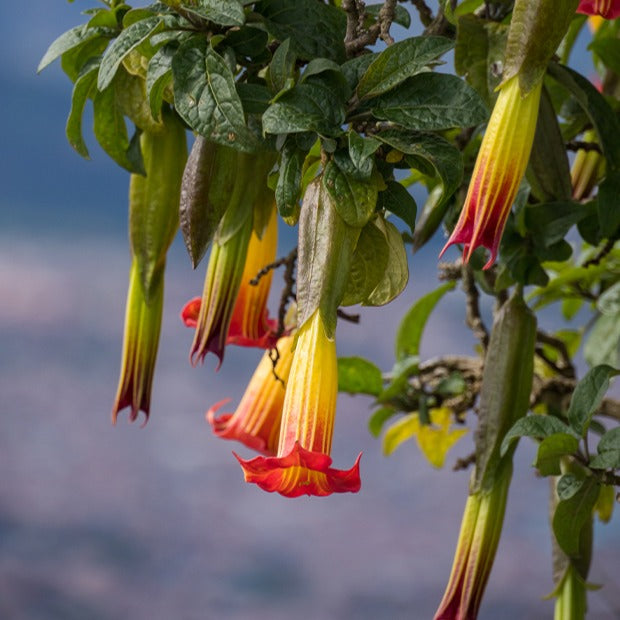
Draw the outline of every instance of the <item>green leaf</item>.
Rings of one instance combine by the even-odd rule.
[[[279,93],[285,89],[288,90],[294,85],[294,76],[296,61],[296,56],[291,47],[290,39],[287,38],[278,46],[273,55],[271,63],[269,64],[267,77],[273,91]]]
[[[211,141],[250,153],[258,148],[258,140],[245,124],[243,107],[235,86],[235,80],[225,60],[211,49],[196,45],[196,41],[190,41],[180,47],[172,62],[175,104],[177,111],[190,127]]]
[[[91,40],[103,37],[110,37],[113,31],[107,28],[95,27],[89,27],[87,23],[75,27],[67,31],[54,40],[45,53],[40,62],[37,68],[37,72],[41,71],[59,57]]]
[[[568,90],[574,97],[587,114],[597,132],[602,149],[609,166],[613,169],[620,169],[620,123],[616,115],[601,93],[585,78],[578,73],[567,67],[551,62],[548,67],[549,75]]]
[[[388,244],[389,251],[387,265],[382,278],[367,299],[362,305],[379,306],[389,303],[403,291],[408,281],[408,264],[406,251],[401,234],[393,224],[379,215],[372,223],[383,231]]]
[[[580,548],[579,542],[583,526],[592,518],[592,512],[599,494],[600,486],[593,478],[587,478],[577,492],[568,499],[559,502],[553,516],[553,529],[557,543],[564,552],[570,557],[578,557]]]
[[[266,28],[270,35],[281,42],[290,37],[292,48],[299,58],[307,60],[317,57],[325,57],[340,63],[344,62],[346,56],[344,46],[344,41],[346,30],[346,15],[338,8],[311,0],[296,0],[292,3],[288,0],[263,0],[255,4],[254,11],[264,17]]]
[[[434,61],[453,47],[453,42],[449,39],[437,36],[422,36],[407,39],[395,43],[387,48],[372,62],[359,82],[356,90],[359,99],[365,99],[375,97],[392,89],[406,79],[419,73]]]
[[[608,390],[611,377],[620,373],[619,371],[607,365],[599,365],[589,370],[576,387],[571,399],[567,414],[570,425],[578,435],[585,436],[591,419],[593,415],[598,408]]]
[[[185,12],[196,15],[206,20],[222,26],[242,26],[245,22],[245,16],[243,4],[238,0],[198,0],[194,2],[182,3],[182,8]]]
[[[620,280],[619,280],[603,292],[598,299],[596,303],[597,308],[602,314],[615,315],[620,314]]]
[[[455,286],[455,282],[448,282],[435,290],[419,299],[408,311],[402,319],[397,332],[395,344],[396,359],[403,359],[409,356],[417,356],[419,352],[422,335],[427,322],[432,312],[437,304],[448,291],[452,290]]]
[[[323,185],[332,198],[334,206],[347,225],[355,227],[362,227],[366,225],[375,211],[378,193],[377,180],[361,181],[347,174],[334,161],[330,161],[325,168],[322,180]]]
[[[559,479],[556,487],[556,491],[560,500],[565,500],[569,499],[575,495],[583,485],[585,479],[576,477],[574,474],[569,473],[564,475]]]
[[[374,411],[368,423],[369,432],[376,438],[380,437],[385,422],[397,413],[395,409],[391,407],[383,407]]]
[[[268,42],[268,34],[260,28],[250,24],[237,29],[232,29],[227,32],[224,41],[225,45],[233,48],[238,57],[245,58],[256,59],[265,53],[265,49]]]
[[[338,135],[341,131],[341,126],[345,119],[345,111],[339,96],[327,87],[316,84],[304,83],[283,94],[280,98],[267,109],[263,116],[263,128],[266,133],[279,134],[314,131],[322,135]]]
[[[114,84],[101,91],[96,91],[93,99],[94,117],[94,134],[101,147],[118,165],[133,173],[145,174],[144,167],[140,156],[136,157],[135,144],[129,141],[124,116],[116,100]]]
[[[561,471],[560,466],[560,460],[563,456],[575,453],[578,449],[579,441],[574,435],[566,433],[555,433],[543,439],[539,446],[534,465],[543,476],[556,475],[560,475]]]
[[[172,84],[172,63],[176,48],[171,45],[165,45],[155,53],[148,63],[146,79],[146,92],[153,118],[158,119],[161,117],[161,109],[166,89]]]
[[[352,58],[341,65],[342,72],[351,90],[351,91],[355,90],[359,81],[365,73],[372,62],[378,57],[379,53],[368,53]]]
[[[284,218],[288,218],[294,216],[299,210],[299,202],[301,190],[301,182],[303,165],[305,158],[305,153],[297,147],[294,143],[287,140],[287,142],[281,152],[278,178],[275,193],[276,204],[280,215]]]
[[[439,201],[435,203],[434,208],[439,211],[460,185],[463,177],[463,159],[460,151],[448,141],[434,134],[420,132],[392,129],[377,133],[376,138],[409,156],[407,160],[410,165],[415,166],[427,161],[435,171],[441,182],[443,190]]]
[[[594,52],[601,60],[605,65],[615,73],[620,73],[620,40],[614,37],[597,37],[589,44],[588,49]]]
[[[441,130],[456,127],[468,127],[480,124],[487,119],[488,113],[485,104],[478,94],[462,80],[452,75],[433,73],[422,73],[408,79],[397,88],[376,98],[369,102],[372,107],[372,114],[377,118],[397,123],[408,129],[417,130]]]
[[[524,436],[541,439],[557,434],[571,434],[571,429],[563,422],[554,416],[533,414],[522,418],[516,421],[514,425],[510,428],[503,438],[500,449],[500,456],[504,457],[513,441]]]
[[[78,78],[75,83],[72,95],[70,115],[67,120],[66,129],[67,138],[72,147],[84,158],[89,158],[89,153],[83,139],[82,130],[82,118],[85,105],[89,97],[95,88],[99,61],[94,61],[88,65]]]
[[[604,434],[601,438],[597,447],[598,455],[593,458],[588,465],[595,469],[620,469],[620,427],[615,427]]]
[[[402,443],[415,436],[419,429],[420,425],[419,417],[417,413],[411,413],[402,417],[388,428],[383,439],[383,452],[386,457],[392,454]]]
[[[389,248],[387,240],[384,234],[373,222],[369,222],[361,231],[353,257],[347,285],[341,304],[345,306],[366,303],[384,275],[388,265],[389,255]]]
[[[583,219],[587,214],[580,203],[569,201],[553,202],[544,204],[526,205],[522,212],[527,230],[533,233],[535,243],[547,248],[564,239],[571,227]]]
[[[128,54],[151,36],[163,28],[163,22],[160,16],[151,16],[136,22],[123,30],[107,49],[102,59],[101,65],[98,78],[98,90],[104,90],[111,83],[122,61]]]
[[[241,82],[236,84],[237,91],[242,103],[243,108],[246,115],[254,114],[258,115],[262,115],[269,106],[271,95],[269,90],[264,84],[248,83]]]
[[[620,313],[615,315],[604,314],[598,317],[594,323],[584,347],[584,356],[587,362],[592,366],[603,364],[608,364],[615,367],[620,363]]]
[[[393,22],[407,29],[411,26],[411,18],[409,12],[400,4],[396,4],[395,9]],[[366,5],[365,10],[366,14],[376,18],[378,17],[383,4],[373,4],[371,5]]]
[[[381,372],[378,367],[371,362],[361,357],[338,357],[338,391],[353,394],[359,393],[377,396],[383,390],[383,382]]]
[[[597,206],[600,225],[600,232],[603,238],[612,239],[617,238],[620,233],[620,209],[619,205],[620,187],[620,171],[616,170],[610,170],[603,182],[599,185]]]
[[[374,137],[362,137],[355,130],[350,130],[348,134],[349,150],[349,154],[351,161],[358,171],[365,170],[368,166],[368,162],[371,161],[371,157],[382,143]],[[373,170],[372,161],[369,166],[371,171]]]
[[[394,214],[404,221],[409,227],[412,234],[415,228],[415,222],[417,211],[417,206],[413,197],[405,187],[401,183],[394,181],[387,181],[385,190],[379,192],[378,196],[377,205],[378,209],[384,209]]]

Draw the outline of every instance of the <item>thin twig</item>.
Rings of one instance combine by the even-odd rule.
[[[609,239],[597,254],[591,259],[590,259],[583,264],[583,267],[588,267],[598,265],[613,249],[615,244],[615,240]]]
[[[541,354],[537,348],[537,352],[542,359],[556,370],[561,375],[568,378],[575,378],[575,370],[570,355],[564,342],[561,340],[541,330],[537,330],[536,338],[538,342],[553,347],[559,354],[562,364],[554,363]]]
[[[479,303],[479,293],[474,280],[472,268],[467,265],[463,265],[462,270],[462,275],[463,289],[466,295],[466,324],[472,331],[478,340],[480,340],[484,350],[487,349],[489,341],[489,333],[481,317]]]
[[[468,468],[475,463],[476,458],[476,454],[475,452],[463,458],[458,458],[455,462],[452,468],[453,471],[457,471],[464,470]]]
[[[422,0],[411,0],[412,4],[414,5],[417,10],[419,14],[420,20],[423,26],[428,27],[433,22],[434,18],[431,10],[426,3]]]
[[[353,314],[347,313],[339,308],[337,310],[337,316],[342,319],[349,322],[356,324],[360,323],[360,314]]]

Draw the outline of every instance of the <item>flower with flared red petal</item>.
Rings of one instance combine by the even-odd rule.
[[[351,470],[338,470],[331,467],[332,461],[330,456],[337,399],[337,362],[335,341],[328,338],[318,309],[299,330],[283,406],[282,420],[277,455],[273,457],[257,457],[251,460],[238,459],[244,471],[245,480],[256,484],[266,491],[277,492],[286,497],[309,495],[323,496],[335,493],[359,491],[361,484],[359,474],[359,456]]]
[[[225,439],[237,440],[253,450],[268,455],[273,455],[277,452],[282,411],[285,393],[285,386],[288,381],[293,355],[293,336],[285,336],[277,341],[278,356],[275,363],[269,352],[265,352],[256,370],[251,379],[239,405],[234,413],[226,413],[216,416],[217,410],[229,400],[221,401],[210,408],[206,415],[215,435]]]
[[[589,15],[599,15],[606,19],[614,19],[620,15],[620,0],[581,0],[577,9],[577,13]]]
[[[495,261],[504,227],[527,165],[533,142],[537,120],[542,81],[538,82],[529,93],[523,96],[519,84],[519,76],[515,75],[502,85],[481,144],[463,208],[458,221],[440,256],[453,244],[464,243],[463,260],[467,262],[476,248],[482,246],[490,250],[490,257],[484,268],[489,268]]]
[[[266,308],[272,277],[272,270],[261,276],[256,284],[250,283],[263,268],[275,260],[277,245],[277,228],[278,222],[277,213],[274,207],[271,213],[268,224],[261,238],[253,230],[248,244],[243,272],[240,279],[237,296],[228,324],[225,344],[264,348],[272,348],[277,342],[277,321],[270,319]],[[201,298],[197,297],[186,303],[181,312],[181,317],[186,326],[196,328],[201,311]],[[224,346],[221,342],[221,333],[217,331],[217,338],[212,339],[209,350],[215,352],[222,359]],[[227,323],[223,320],[218,324],[222,327]],[[218,298],[213,296],[214,301]]]
[[[504,461],[492,487],[488,490],[480,491],[469,495],[466,503],[451,573],[447,587],[434,620],[476,620],[482,598],[491,570],[500,537],[512,472],[512,462],[509,458]]]
[[[115,402],[112,411],[112,422],[116,423],[118,412],[127,407],[131,407],[130,418],[132,422],[137,419],[139,411],[143,411],[148,421],[150,406],[150,397],[157,354],[162,317],[164,281],[163,273],[155,279],[150,300],[146,301],[140,279],[138,263],[135,258],[132,263],[126,309],[121,371]]]

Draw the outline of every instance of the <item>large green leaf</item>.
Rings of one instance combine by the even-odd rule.
[[[575,453],[578,448],[578,440],[574,435],[567,433],[555,433],[543,439],[538,448],[537,454],[534,465],[539,471],[542,476],[561,475],[560,462],[562,457]]]
[[[412,37],[395,43],[384,50],[370,65],[360,80],[357,86],[357,96],[361,99],[371,98],[391,90],[406,79],[418,73],[454,46],[453,41],[444,37],[434,36]]]
[[[417,130],[441,130],[456,127],[470,127],[484,122],[488,116],[488,112],[482,99],[466,82],[452,75],[436,73],[421,73],[408,79],[397,88],[369,101],[373,115],[377,118],[397,123],[408,129]]]
[[[103,90],[111,83],[123,59],[134,49],[162,28],[164,24],[160,16],[151,16],[136,22],[125,28],[107,49],[102,59],[101,65],[98,78],[98,89]]]
[[[590,467],[597,469],[620,469],[620,427],[615,427],[604,434],[601,438],[597,447],[598,454],[590,461]]]
[[[437,304],[448,291],[453,290],[455,286],[455,282],[448,282],[435,290],[419,299],[408,311],[404,316],[400,323],[396,337],[395,346],[396,359],[403,359],[410,356],[417,356],[419,352],[422,335],[427,322],[432,312]]]
[[[416,202],[413,197],[405,187],[401,183],[394,181],[388,181],[386,184],[386,189],[379,192],[377,202],[378,209],[384,209],[392,213],[398,217],[409,226],[411,233],[414,233],[417,208]]]
[[[149,61],[147,69],[146,82],[146,92],[152,114],[155,119],[159,119],[161,115],[161,108],[163,101],[166,88],[170,86],[172,82],[172,61],[177,48],[172,45],[165,45],[158,50]]]
[[[224,59],[211,49],[192,41],[188,42],[180,47],[172,62],[175,103],[177,111],[190,127],[211,141],[243,151],[250,152],[258,148],[258,140],[245,124],[243,107],[235,86],[235,81],[231,71]]]
[[[617,366],[620,362],[620,313],[614,314],[603,314],[596,319],[587,338],[584,348],[584,356],[589,365],[595,366],[601,364],[606,364]]]
[[[566,424],[556,417],[549,415],[530,415],[516,421],[504,436],[500,449],[500,455],[504,456],[508,450],[513,441],[524,436],[541,439],[557,434],[563,434],[570,433],[570,429]]]
[[[340,63],[345,60],[344,38],[346,29],[346,16],[340,9],[314,0],[263,0],[255,4],[254,11],[264,17],[267,30],[272,36],[281,42],[290,37],[292,47],[298,57],[307,60],[317,57],[325,57]]]
[[[303,83],[285,93],[267,109],[263,116],[263,128],[266,133],[279,134],[314,131],[322,135],[338,135],[341,131],[341,126],[345,118],[344,108],[339,96],[329,88],[315,83]]]
[[[206,20],[222,26],[242,26],[245,22],[245,15],[243,5],[239,0],[199,0],[192,2],[186,2],[182,4],[183,11],[196,15]]]
[[[72,147],[81,155],[86,158],[89,158],[88,150],[82,136],[82,118],[85,105],[88,99],[95,88],[99,61],[94,61],[87,66],[77,79],[75,83],[72,95],[71,108],[69,116],[67,120],[66,131],[67,138]]]
[[[278,178],[275,190],[275,198],[278,211],[281,216],[286,218],[294,216],[298,212],[301,189],[302,170],[306,154],[295,145],[294,141],[287,141],[281,152],[280,158]]]

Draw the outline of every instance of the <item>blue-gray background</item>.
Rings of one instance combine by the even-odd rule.
[[[213,358],[194,370],[186,361],[191,335],[178,321],[178,309],[201,288],[204,266],[192,272],[179,240],[172,247],[167,276],[166,306],[151,418],[146,428],[128,424],[123,413],[116,428],[110,425],[110,410],[117,382],[129,258],[126,237],[127,175],[108,160],[93,143],[88,120],[85,131],[94,161],[83,161],[67,144],[63,133],[72,88],[57,63],[37,77],[34,69],[50,41],[80,20],[79,10],[94,3],[35,0],[22,5],[0,4],[0,72],[2,127],[0,174],[0,618],[14,620],[93,620],[113,618],[279,620],[301,617],[323,620],[431,618],[449,575],[469,475],[449,472],[450,462],[472,450],[470,437],[456,446],[445,471],[432,470],[411,441],[387,459],[366,430],[369,400],[340,397],[333,454],[336,467],[349,467],[360,450],[363,486],[358,495],[288,500],[245,484],[228,442],[213,439],[203,413],[214,402],[228,396],[238,400],[260,354],[252,350],[229,350],[222,370],[215,374]],[[507,512],[505,529],[481,614],[482,619],[552,617],[552,603],[540,598],[552,590],[547,522],[547,485],[531,469],[532,446],[522,441]],[[386,309],[364,311],[362,327],[343,325],[339,333],[339,354],[371,354],[387,370],[392,362],[392,339],[401,312],[436,283],[436,246],[412,262],[411,281],[399,301]],[[619,618],[618,523],[597,527],[592,580],[607,585],[591,596],[591,618]],[[463,327],[462,296],[453,292],[430,323],[422,351],[425,357],[447,352],[472,353],[474,342]]]

